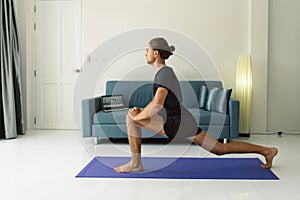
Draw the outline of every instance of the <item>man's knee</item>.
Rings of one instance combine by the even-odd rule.
[[[136,121],[132,119],[129,115],[128,113],[126,116],[126,122],[127,126],[142,126],[142,123],[140,121]]]
[[[133,124],[134,125],[135,124],[133,120],[129,115],[127,112],[126,119],[126,124],[129,125]]]

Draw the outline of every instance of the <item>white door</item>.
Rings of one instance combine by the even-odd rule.
[[[76,80],[80,74],[81,58],[81,1],[44,1],[36,0],[36,78],[35,82],[36,86],[36,119],[35,121],[36,129],[72,129],[76,128],[74,120],[73,105],[73,97],[74,85]]]

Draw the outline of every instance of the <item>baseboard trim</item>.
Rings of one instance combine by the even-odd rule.
[[[250,133],[239,133],[239,137],[245,137],[250,138]]]

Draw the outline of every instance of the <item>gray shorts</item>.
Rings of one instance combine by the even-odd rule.
[[[164,126],[164,130],[166,134],[170,139],[174,139],[175,137],[179,139],[183,139],[197,135],[197,134],[202,132],[202,129],[199,127],[198,126],[192,114],[189,113],[185,113],[181,115],[169,116],[166,118]]]

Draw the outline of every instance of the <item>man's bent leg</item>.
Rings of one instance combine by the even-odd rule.
[[[142,171],[143,169],[142,163],[141,160],[141,145],[142,141],[141,134],[141,128],[137,126],[129,116],[126,117],[126,122],[128,134],[128,139],[130,147],[131,153],[131,160],[130,162],[123,165],[114,169],[117,172],[135,172]]]
[[[134,122],[129,116],[127,116],[126,121],[128,136],[132,158],[130,162],[114,169],[117,172],[133,172],[142,171],[143,169],[142,163],[141,160],[141,148],[142,138],[141,127],[143,127],[157,134],[164,136],[166,136],[166,135],[163,128],[163,122],[162,117],[158,115],[155,115],[150,118],[138,122]]]

